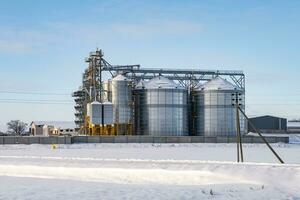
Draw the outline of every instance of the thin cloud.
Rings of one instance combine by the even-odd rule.
[[[124,23],[102,24],[83,24],[59,22],[48,23],[38,29],[14,29],[6,28],[0,29],[0,52],[13,53],[25,53],[39,51],[45,49],[49,46],[62,45],[85,44],[87,45],[99,43],[106,41],[118,41],[118,39],[143,40],[172,37],[183,37],[197,34],[202,31],[201,26],[197,23],[185,21],[167,20],[160,21],[156,20],[148,21],[142,23]]]
[[[27,44],[21,42],[15,41],[0,40],[0,52],[9,53],[22,53],[26,52],[31,51],[30,45],[29,47]]]
[[[171,36],[184,36],[198,33],[202,30],[201,26],[197,23],[190,22],[184,21],[153,21],[149,22],[134,24],[118,23],[111,25],[111,31],[116,34],[122,34],[120,35],[124,37],[135,38],[140,38],[144,39],[151,38]]]
[[[1,30],[0,31],[0,52],[7,53],[28,53],[33,51],[37,49],[41,49],[45,47],[49,44],[55,41],[55,35],[51,35],[50,33],[44,31],[32,30],[22,30],[6,28]]]

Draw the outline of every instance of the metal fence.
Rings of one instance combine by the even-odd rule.
[[[9,144],[66,144],[89,143],[236,143],[236,137],[230,136],[218,136],[214,137],[194,136],[57,136],[59,137],[52,136],[48,137],[28,136],[4,136],[0,138],[0,145]],[[289,143],[289,137],[281,137],[267,136],[266,139],[269,143]],[[264,143],[260,137],[252,136],[244,136],[242,139],[243,143]]]

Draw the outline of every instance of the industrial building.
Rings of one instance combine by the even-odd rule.
[[[266,116],[253,117],[249,119],[252,124],[260,131],[264,133],[285,133],[287,130],[287,119],[285,118],[275,117],[277,116],[264,115]],[[249,128],[248,131],[251,132],[255,132],[251,126],[249,124]]]
[[[238,115],[237,106],[245,111],[245,76],[242,71],[232,70],[170,69],[165,69],[143,68],[139,65],[110,65],[103,57],[103,52],[100,50],[90,53],[89,57],[84,60],[88,63],[88,67],[84,71],[82,78],[82,85],[72,95],[75,101],[75,122],[80,133],[84,135],[137,135],[160,136],[231,136],[236,135],[239,126],[242,134],[247,134],[247,124],[245,119],[242,115]],[[104,79],[103,73],[109,74],[110,78]]]
[[[287,128],[289,133],[300,133],[300,120],[291,120],[287,122]]]
[[[50,136],[69,135],[76,135],[76,127],[74,122],[64,121],[34,121],[32,122],[31,122],[29,130],[30,134],[34,136]]]

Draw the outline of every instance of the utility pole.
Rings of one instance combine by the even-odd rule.
[[[237,92],[234,94],[231,95],[236,97],[235,98],[231,100],[233,100],[233,106],[235,106],[236,110],[236,131],[237,149],[237,162],[242,162],[244,161],[243,156],[242,139],[240,125],[240,119],[239,110],[241,103],[240,105],[240,101],[243,99],[240,99],[241,93]]]
[[[249,124],[254,130],[261,138],[271,151],[274,154],[281,164],[284,164],[284,162],[281,158],[275,151],[267,141],[265,138],[260,132],[249,119],[243,110],[239,107],[238,108],[239,110],[247,120],[249,123]]]
[[[275,151],[268,142],[265,138],[249,119],[245,113],[241,108],[240,105],[241,107],[240,101],[243,100],[239,97],[241,97],[241,93],[237,92],[231,96],[236,98],[232,98],[232,102],[233,101],[232,105],[236,107],[236,113],[237,139],[237,162],[243,162],[243,158],[242,139],[240,129],[240,113],[243,115],[249,124],[254,130],[261,138],[267,146],[279,161],[282,164],[284,164],[284,162],[281,158]]]

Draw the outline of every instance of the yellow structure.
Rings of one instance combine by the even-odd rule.
[[[92,136],[103,135],[131,135],[133,130],[133,125],[131,124],[111,124],[97,125],[92,123],[89,116],[86,116],[86,121],[87,123],[85,127],[86,127],[86,132],[87,134]],[[118,134],[121,133],[123,134]]]
[[[132,135],[133,127],[132,129],[133,125],[131,124],[114,124],[114,135]]]
[[[86,118],[87,126],[86,124],[87,129],[86,133],[89,133],[87,134],[93,136],[100,135],[115,135],[114,126],[113,124],[99,125],[92,124],[89,116],[87,116]]]

